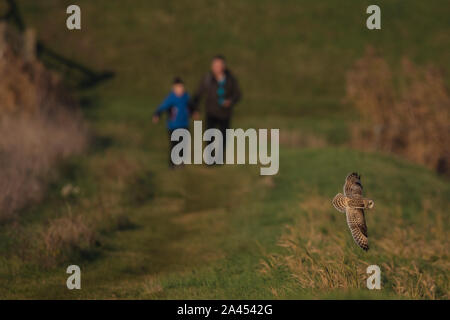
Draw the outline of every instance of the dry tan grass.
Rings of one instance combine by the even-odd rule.
[[[142,283],[143,296],[151,296],[155,294],[163,292],[163,287],[159,281],[158,280],[151,277],[146,277],[146,278]]]
[[[418,163],[423,164],[446,175],[450,175],[450,152],[448,147],[450,143],[450,95],[442,73],[436,68],[430,65],[423,67],[417,67],[405,57],[401,62],[402,71],[398,77],[394,77],[393,73],[385,60],[377,54],[373,48],[368,48],[365,55],[357,61],[347,75],[347,100],[354,104],[363,117],[361,124],[353,126],[353,146],[360,148],[373,148],[398,154]],[[398,80],[401,89],[395,91],[395,84]]]
[[[294,225],[287,226],[285,232],[279,240],[278,245],[286,249],[285,254],[269,254],[266,260],[262,262],[262,272],[267,274],[277,269],[286,269],[294,281],[302,288],[329,290],[347,288],[357,288],[361,286],[364,280],[363,274],[365,264],[359,261],[354,253],[346,249],[345,242],[344,230],[335,231],[330,229],[330,222],[340,217],[334,216],[330,209],[330,205],[328,200],[317,195],[300,204],[300,209],[307,214],[298,220]],[[346,258],[349,254],[351,259]]]
[[[382,288],[403,297],[417,299],[448,299],[450,295],[449,279],[447,273],[450,267],[449,258],[449,242],[445,233],[437,230],[445,229],[440,215],[433,211],[434,219],[425,204],[422,214],[435,227],[430,229],[428,225],[416,226],[409,226],[402,218],[384,219],[377,218],[375,223],[373,218],[368,217],[369,229],[369,237],[373,228],[382,229],[384,236],[379,239],[373,237],[369,238],[373,244],[368,256],[363,255],[353,244],[345,222],[345,216],[332,208],[328,199],[316,195],[301,202],[299,210],[301,215],[294,224],[286,227],[286,231],[279,240],[279,246],[283,248],[282,253],[268,254],[261,264],[261,272],[269,277],[275,272],[287,273],[295,287],[303,289],[315,289],[315,293],[362,288],[366,287],[366,269],[368,265],[377,264],[382,268]],[[367,214],[375,214],[383,208]]]
[[[14,213],[29,203],[41,199],[45,192],[45,184],[46,176],[53,174],[58,161],[67,157],[72,154],[80,152],[84,149],[87,142],[85,130],[80,120],[68,113],[62,113],[56,117],[50,117],[42,115],[5,117],[0,120],[0,163],[0,188],[2,192],[0,196],[0,219],[11,218]]]
[[[96,237],[95,233],[92,228],[85,222],[81,216],[68,216],[60,218],[52,220],[42,234],[43,242],[45,246],[45,257],[51,261],[63,255],[67,255],[75,250],[86,249],[90,248],[95,243]]]
[[[0,24],[0,191],[0,220],[14,218],[14,213],[28,204],[40,200],[45,193],[45,183],[47,176],[56,173],[54,169],[58,161],[83,150],[87,143],[87,132],[80,115],[75,109],[75,105],[59,79],[56,75],[46,70],[44,66],[22,49],[30,48],[29,37],[20,34],[4,24]]]

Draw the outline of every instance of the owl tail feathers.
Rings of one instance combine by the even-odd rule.
[[[346,212],[345,207],[346,209],[345,200],[345,199],[342,193],[338,193],[333,199],[332,202],[333,206],[339,211],[343,213],[345,213]]]

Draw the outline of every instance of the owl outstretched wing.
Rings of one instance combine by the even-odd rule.
[[[344,196],[342,193],[338,193],[333,199],[332,202],[333,206],[339,211],[343,213],[347,212],[346,211],[346,204]]]
[[[354,240],[362,249],[366,251],[369,249],[367,228],[365,220],[364,211],[363,209],[346,207],[346,213],[347,223],[351,232],[352,236]]]

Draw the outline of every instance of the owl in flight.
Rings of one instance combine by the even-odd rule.
[[[339,193],[337,194],[332,201],[335,208],[339,211],[346,214],[347,223],[351,232],[353,239],[362,249],[366,251],[369,249],[367,228],[365,220],[364,209],[373,209],[374,205],[373,200],[362,197],[362,189],[363,189],[360,178],[362,178],[356,173],[351,173],[346,178],[343,190],[345,194]]]

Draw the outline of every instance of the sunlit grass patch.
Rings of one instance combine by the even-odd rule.
[[[366,267],[375,263],[382,268],[383,290],[401,297],[416,299],[448,299],[450,282],[447,272],[450,268],[448,237],[435,229],[448,228],[448,223],[442,226],[442,208],[435,208],[433,217],[427,213],[429,209],[424,209],[420,214],[427,216],[435,227],[429,228],[428,224],[412,225],[407,221],[394,215],[383,221],[367,218],[371,248],[367,254],[356,247],[349,235],[345,221],[345,215],[331,208],[329,199],[314,194],[300,202],[300,215],[292,225],[288,225],[277,243],[283,249],[282,253],[267,254],[261,262],[260,272],[267,277],[285,277],[284,286],[272,289],[278,297],[281,294],[288,295],[298,291],[318,296],[338,290],[356,290],[365,289],[367,276]],[[372,229],[377,229],[378,238],[370,237]],[[376,209],[366,213],[366,216],[378,214]],[[383,237],[379,238],[379,230],[383,230]],[[381,206],[380,210],[389,210],[389,208]]]

